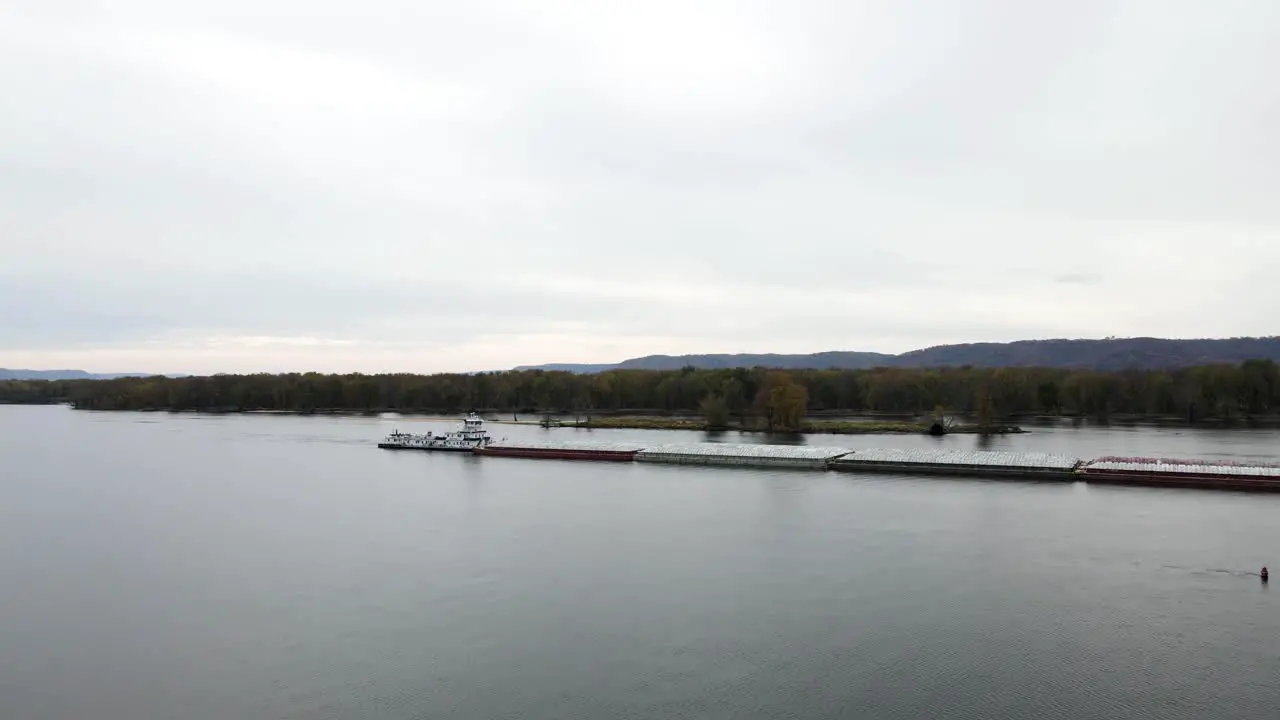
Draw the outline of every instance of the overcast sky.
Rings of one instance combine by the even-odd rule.
[[[1055,337],[1272,335],[1280,331],[1280,84],[1280,1],[1125,0],[1031,3],[1018,0],[557,1],[435,0],[149,2],[33,0],[0,6],[0,366],[156,372],[478,370],[554,361],[605,362],[654,353],[868,350],[896,352],[939,343]]]

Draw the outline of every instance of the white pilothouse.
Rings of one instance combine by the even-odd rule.
[[[434,435],[431,431],[423,434],[404,433],[394,429],[377,447],[385,449],[409,449],[433,451],[469,451],[478,447],[483,447],[489,443],[491,438],[483,428],[483,419],[475,413],[470,413],[464,419],[459,430]]]

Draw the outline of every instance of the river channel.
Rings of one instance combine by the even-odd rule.
[[[1212,491],[837,473],[526,460],[378,450],[373,444],[394,426],[415,432],[451,428],[428,419],[82,412],[60,407],[0,406],[0,717],[30,720],[330,718],[584,720],[608,718],[1143,719],[1270,718],[1280,709],[1280,589],[1259,582],[1261,565],[1280,567],[1280,496]],[[1073,427],[1064,424],[993,439],[984,447],[1057,452],[1087,458],[1106,454],[1280,460],[1280,431]],[[495,437],[755,442],[766,437],[620,430],[568,430],[493,423]],[[977,447],[974,436],[821,436],[788,441],[851,447]]]

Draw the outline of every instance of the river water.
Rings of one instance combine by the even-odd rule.
[[[1255,572],[1267,562],[1280,567],[1280,497],[1196,490],[1107,487],[1080,484],[544,461],[380,451],[372,444],[394,424],[390,419],[77,412],[64,407],[0,407],[0,717],[27,720],[350,718],[426,719],[777,718],[971,719],[1271,718],[1280,706],[1280,587],[1262,586]],[[1109,454],[1277,458],[1280,432],[1214,431],[1047,427],[992,441],[991,447],[1062,452],[1085,457]],[[807,443],[858,447],[975,446],[975,437],[818,436]],[[548,430],[529,426],[493,425],[495,436],[652,440],[651,432]],[[449,425],[401,419],[402,430],[447,429]],[[703,440],[698,433],[661,433],[662,441]]]

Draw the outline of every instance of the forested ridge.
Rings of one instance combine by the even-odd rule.
[[[1093,339],[1055,339],[939,345],[894,355],[874,352],[832,351],[808,354],[739,354],[653,355],[630,359],[614,364],[560,364],[518,367],[514,369],[564,370],[587,373],[621,369],[674,370],[687,366],[703,369],[764,366],[781,369],[870,369],[880,367],[921,369],[951,367],[1016,367],[1114,371],[1133,369],[1171,370],[1214,364],[1235,364],[1251,359],[1268,359],[1280,361],[1280,336],[1209,339],[1173,339],[1142,337]]]
[[[740,419],[769,413],[769,394],[809,413],[838,412],[931,413],[939,408],[956,413],[975,412],[994,415],[1045,414],[1104,416],[1115,414],[1176,417],[1188,420],[1244,418],[1280,414],[1280,369],[1272,360],[1250,360],[1238,365],[1212,365],[1174,370],[1095,371],[1042,368],[979,368],[835,370],[685,369],[671,371],[619,370],[590,375],[538,370],[464,374],[271,374],[0,382],[0,402],[19,403],[69,402],[79,409],[225,411],[272,410],[309,412],[329,410],[431,412],[493,411],[514,412],[613,412],[706,413],[709,406]]]

